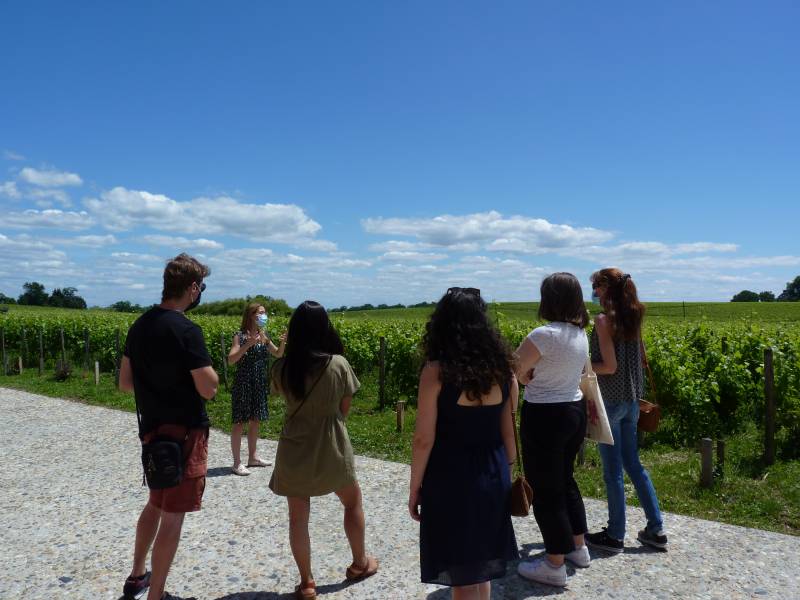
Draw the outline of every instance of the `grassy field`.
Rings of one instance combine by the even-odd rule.
[[[710,321],[725,321],[747,319],[756,322],[793,322],[800,321],[800,302],[746,303],[718,302],[712,303],[651,302],[646,304],[648,319],[689,320],[706,319]],[[333,314],[345,319],[360,320],[425,320],[431,313],[432,307],[409,308],[338,312]],[[505,319],[535,321],[538,309],[538,302],[497,302],[489,304],[489,313]],[[593,304],[586,304],[592,315],[599,313],[600,306]]]
[[[727,441],[727,460],[723,478],[718,478],[711,489],[701,489],[698,484],[700,466],[699,455],[693,450],[646,444],[642,452],[642,461],[649,468],[664,511],[666,511],[800,536],[800,461],[787,461],[765,468],[760,461],[763,441],[754,426]],[[407,410],[404,432],[395,431],[396,416],[392,409],[376,410],[377,386],[374,376],[363,377],[363,387],[356,397],[348,422],[348,429],[356,453],[397,462],[409,463],[415,416],[413,406]],[[40,376],[33,370],[26,370],[22,375],[0,377],[0,386],[26,390],[44,395],[69,398],[88,403],[134,412],[133,396],[115,390],[112,375],[102,373],[100,386],[95,386],[91,376],[74,375],[65,382],[56,382],[50,375]],[[604,488],[599,456],[593,443],[588,443],[585,464],[575,471],[583,494],[589,497],[604,498]],[[230,395],[223,389],[215,400],[207,405],[214,428],[230,432]],[[261,436],[276,440],[285,414],[280,397],[270,397],[270,420],[262,425]],[[628,504],[638,504],[632,488],[628,483],[626,487]],[[131,413],[131,436],[135,435],[136,419]],[[589,527],[598,528],[603,523],[592,523]]]

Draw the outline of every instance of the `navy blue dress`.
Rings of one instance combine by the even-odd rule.
[[[422,582],[453,586],[470,585],[502,577],[506,574],[506,562],[519,558],[510,512],[510,473],[500,429],[500,419],[509,395],[508,386],[503,387],[503,401],[498,405],[462,406],[457,403],[462,391],[451,384],[443,384],[437,401],[438,409],[435,440],[425,472],[421,490],[420,560]]]

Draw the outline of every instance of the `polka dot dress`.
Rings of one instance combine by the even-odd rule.
[[[231,393],[232,403],[232,423],[242,423],[254,419],[265,421],[268,417],[268,409],[267,398],[269,390],[268,376],[269,353],[267,344],[258,343],[248,349],[238,362],[235,378]],[[246,333],[238,332],[239,345],[244,345],[248,337]]]

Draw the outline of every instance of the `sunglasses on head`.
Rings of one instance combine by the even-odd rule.
[[[452,287],[447,289],[447,294],[462,293],[473,295],[480,297],[480,291],[478,288],[468,287],[464,288],[460,287]]]

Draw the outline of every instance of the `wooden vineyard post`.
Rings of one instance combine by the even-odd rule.
[[[25,360],[28,356],[29,350],[27,341],[27,337],[26,328],[22,327],[22,334],[20,346],[20,373],[22,373],[22,369],[24,365]]]
[[[39,375],[42,376],[44,369],[44,362],[43,339],[43,328],[40,328],[38,333],[39,351]]]
[[[405,401],[398,401],[396,405],[396,428],[397,432],[402,432],[404,425]]]
[[[88,371],[90,367],[90,333],[88,328],[84,328],[84,371]]]
[[[114,367],[115,383],[115,387],[119,388],[120,362],[120,330],[118,327],[116,331],[115,342]]]
[[[386,344],[386,340],[384,336],[380,336],[379,363],[379,407],[382,411],[385,405],[385,364]]]
[[[8,376],[7,359],[5,343],[5,333],[3,328],[0,328],[0,347],[2,348],[2,352],[3,374]]]
[[[65,342],[64,331],[63,327],[59,329],[60,333],[61,355],[61,360],[62,368],[66,368],[67,363],[66,358]]]
[[[764,353],[764,378],[765,400],[765,449],[764,460],[766,465],[772,465],[775,461],[775,420],[776,416],[773,362],[773,348],[765,348]]]
[[[220,340],[221,354],[220,354],[222,369],[223,381],[226,391],[229,389],[228,382],[227,364],[226,347],[224,333],[220,331]]]
[[[94,363],[94,367],[95,385],[99,385],[100,376],[99,361],[95,361]]]
[[[713,481],[713,441],[709,438],[703,438],[701,441],[701,465],[700,486],[704,488],[710,488]]]
[[[682,301],[683,315],[684,320],[686,317],[686,312],[685,301]]]

